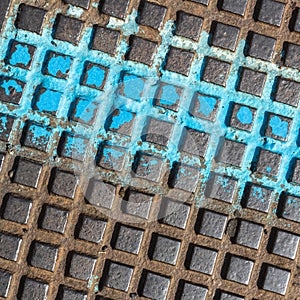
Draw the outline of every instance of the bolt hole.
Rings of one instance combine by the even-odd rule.
[[[268,234],[268,230],[266,229],[264,229],[264,234]]]
[[[137,297],[137,293],[130,293],[130,298],[136,298]]]
[[[100,249],[103,251],[107,251],[108,247],[109,246],[105,245]]]

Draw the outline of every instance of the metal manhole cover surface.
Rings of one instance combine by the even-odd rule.
[[[299,255],[300,219],[300,114],[298,108],[300,97],[300,1],[274,0],[93,0],[0,0],[0,202],[0,298],[29,300],[138,299],[233,299],[281,299],[300,300],[300,268]]]

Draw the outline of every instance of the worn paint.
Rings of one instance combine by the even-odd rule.
[[[272,129],[272,134],[278,136],[282,138],[286,138],[288,133],[288,122],[286,121],[280,120],[282,119],[278,116],[272,116],[270,119],[269,124]]]
[[[240,122],[245,125],[251,124],[253,121],[253,113],[248,107],[244,106],[243,106],[241,107],[240,107],[236,115],[239,121]]]
[[[18,44],[15,46],[16,50],[12,53],[9,63],[12,65],[22,64],[25,66],[26,66],[30,63],[31,57],[27,45]]]

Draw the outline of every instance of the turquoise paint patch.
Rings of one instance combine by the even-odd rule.
[[[65,134],[65,141],[63,149],[63,156],[75,159],[76,160],[82,161],[84,158],[86,153],[87,145],[87,139],[80,136],[74,136],[69,134]]]
[[[39,111],[51,113],[56,113],[58,109],[61,99],[62,93],[55,91],[46,89],[43,93],[42,92],[39,96],[35,104],[36,107]]]
[[[2,83],[1,87],[5,89],[5,92],[7,96],[10,96],[12,93],[11,89],[13,89],[17,92],[19,93],[22,92],[22,87],[16,80],[10,79],[8,81],[4,79],[3,83]]]
[[[96,86],[96,88],[100,89],[102,86],[105,79],[105,77],[106,71],[100,67],[94,66],[92,66],[87,72],[86,85],[92,86]]]
[[[26,68],[30,62],[31,59],[30,54],[28,50],[28,46],[26,45],[17,44],[15,47],[17,47],[16,48],[15,52],[13,52],[9,61],[10,64],[12,65],[23,64]]]
[[[106,162],[115,161],[123,158],[125,152],[117,150],[116,148],[108,147],[104,147],[103,152],[104,161]]]
[[[31,124],[28,129],[30,137],[30,141],[39,148],[42,147],[42,148],[47,147],[51,135],[51,131],[49,128],[35,124]]]
[[[112,121],[110,127],[111,129],[116,130],[117,130],[125,124],[131,122],[133,119],[133,114],[130,112],[123,110],[118,110],[119,114],[112,117]]]
[[[133,75],[128,75],[128,74],[124,76],[123,81],[123,88],[124,96],[139,101],[143,92],[145,83],[143,79],[137,76]]]
[[[273,169],[269,166],[268,166],[265,168],[267,173],[270,173],[272,170]]]
[[[165,105],[173,105],[177,103],[180,99],[180,96],[178,92],[177,91],[176,87],[175,87],[172,85],[165,85],[162,87],[162,91],[161,96],[159,100],[160,104]]]
[[[214,110],[217,103],[217,100],[213,97],[208,96],[204,95],[198,95],[197,99],[199,102],[199,108],[198,112],[202,114],[207,117],[209,117]]]
[[[272,129],[272,134],[273,134],[282,138],[286,138],[288,133],[288,122],[281,120],[281,118],[277,116],[272,116],[269,122],[269,124]]]
[[[47,69],[49,74],[55,77],[59,75],[57,74],[60,72],[64,75],[66,75],[70,69],[72,61],[71,57],[67,56],[64,56],[57,54],[54,53],[53,55],[48,62]]]
[[[242,105],[236,115],[239,121],[240,122],[245,125],[250,124],[253,122],[253,114],[251,110],[247,107],[243,106]]]
[[[98,103],[92,102],[89,100],[84,99],[80,99],[76,102],[75,111],[73,117],[73,118],[76,122],[77,120],[82,122],[86,124],[90,124],[93,120],[95,116],[97,109],[98,105],[96,104]]]

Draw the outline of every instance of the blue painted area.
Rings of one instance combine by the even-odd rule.
[[[231,179],[229,177],[219,176],[221,175],[216,175],[215,182],[222,188],[223,192],[225,192],[231,194],[233,190],[234,186],[232,183]]]
[[[249,108],[245,106],[241,106],[236,115],[239,121],[240,122],[245,125],[251,124],[253,121],[253,113],[250,108]]]
[[[106,70],[99,66],[99,67],[94,65],[87,71],[86,80],[86,85],[94,87],[92,86],[94,86],[98,89],[101,89],[105,79],[106,74]]]
[[[281,120],[281,118],[277,116],[272,116],[269,122],[269,124],[272,130],[272,134],[273,134],[280,137],[285,139],[287,137],[288,131],[288,122],[286,121]]]
[[[199,107],[198,112],[202,114],[207,117],[208,117],[211,115],[215,108],[217,103],[217,99],[216,98],[205,95],[199,95],[198,94],[197,99],[199,103]]]
[[[31,143],[38,149],[45,149],[46,151],[50,138],[51,134],[51,130],[47,127],[33,123],[33,124],[30,125],[28,129],[28,135],[29,141],[27,141]]]
[[[68,71],[69,72],[72,62],[72,60],[70,56],[66,56],[55,53],[52,53],[52,58],[50,55],[50,58],[48,62],[47,69],[49,74],[55,77],[57,77],[59,72],[63,75],[67,75]]]
[[[265,169],[267,173],[271,173],[272,169],[270,166],[267,166]]]
[[[122,151],[112,147],[106,146],[103,150],[103,154],[104,162],[106,163],[110,162],[114,163],[118,163],[119,160],[124,158],[124,151]]]
[[[73,117],[73,120],[81,122],[86,124],[90,124],[92,123],[97,111],[98,106],[96,102],[92,102],[91,100],[83,99],[77,99],[74,113],[72,119]]]
[[[124,125],[132,121],[134,116],[133,113],[123,110],[118,110],[119,115],[114,115],[112,118],[112,123],[111,121],[110,129],[114,130],[118,130],[119,129]]]
[[[53,114],[57,112],[61,99],[62,93],[48,89],[42,92],[41,92],[35,104],[36,109],[37,109],[42,112],[47,112]]]
[[[162,88],[161,97],[160,95],[159,103],[162,105],[171,105],[169,106],[176,104],[180,99],[180,95],[178,92],[176,87],[172,85],[163,85]]]
[[[125,97],[133,99],[138,101],[141,99],[142,93],[144,89],[145,81],[141,78],[137,76],[128,74],[126,74],[123,79],[123,93]]]
[[[84,138],[80,136],[76,136],[69,134],[65,134],[65,141],[63,149],[63,156],[71,158],[76,160],[83,161],[84,158],[86,153],[88,143],[87,139]]]
[[[31,59],[29,51],[27,45],[18,44],[14,47],[16,48],[15,52],[13,52],[9,61],[10,64],[13,65],[21,64],[25,66],[26,68],[29,64]]]
[[[267,194],[266,193],[261,187],[257,186],[253,186],[252,189],[252,197],[254,197],[263,202],[265,201],[264,198]]]
[[[22,87],[16,80],[12,79],[4,79],[2,84],[1,86],[5,91],[6,95],[9,96],[14,93],[14,90],[19,93],[22,92]]]

